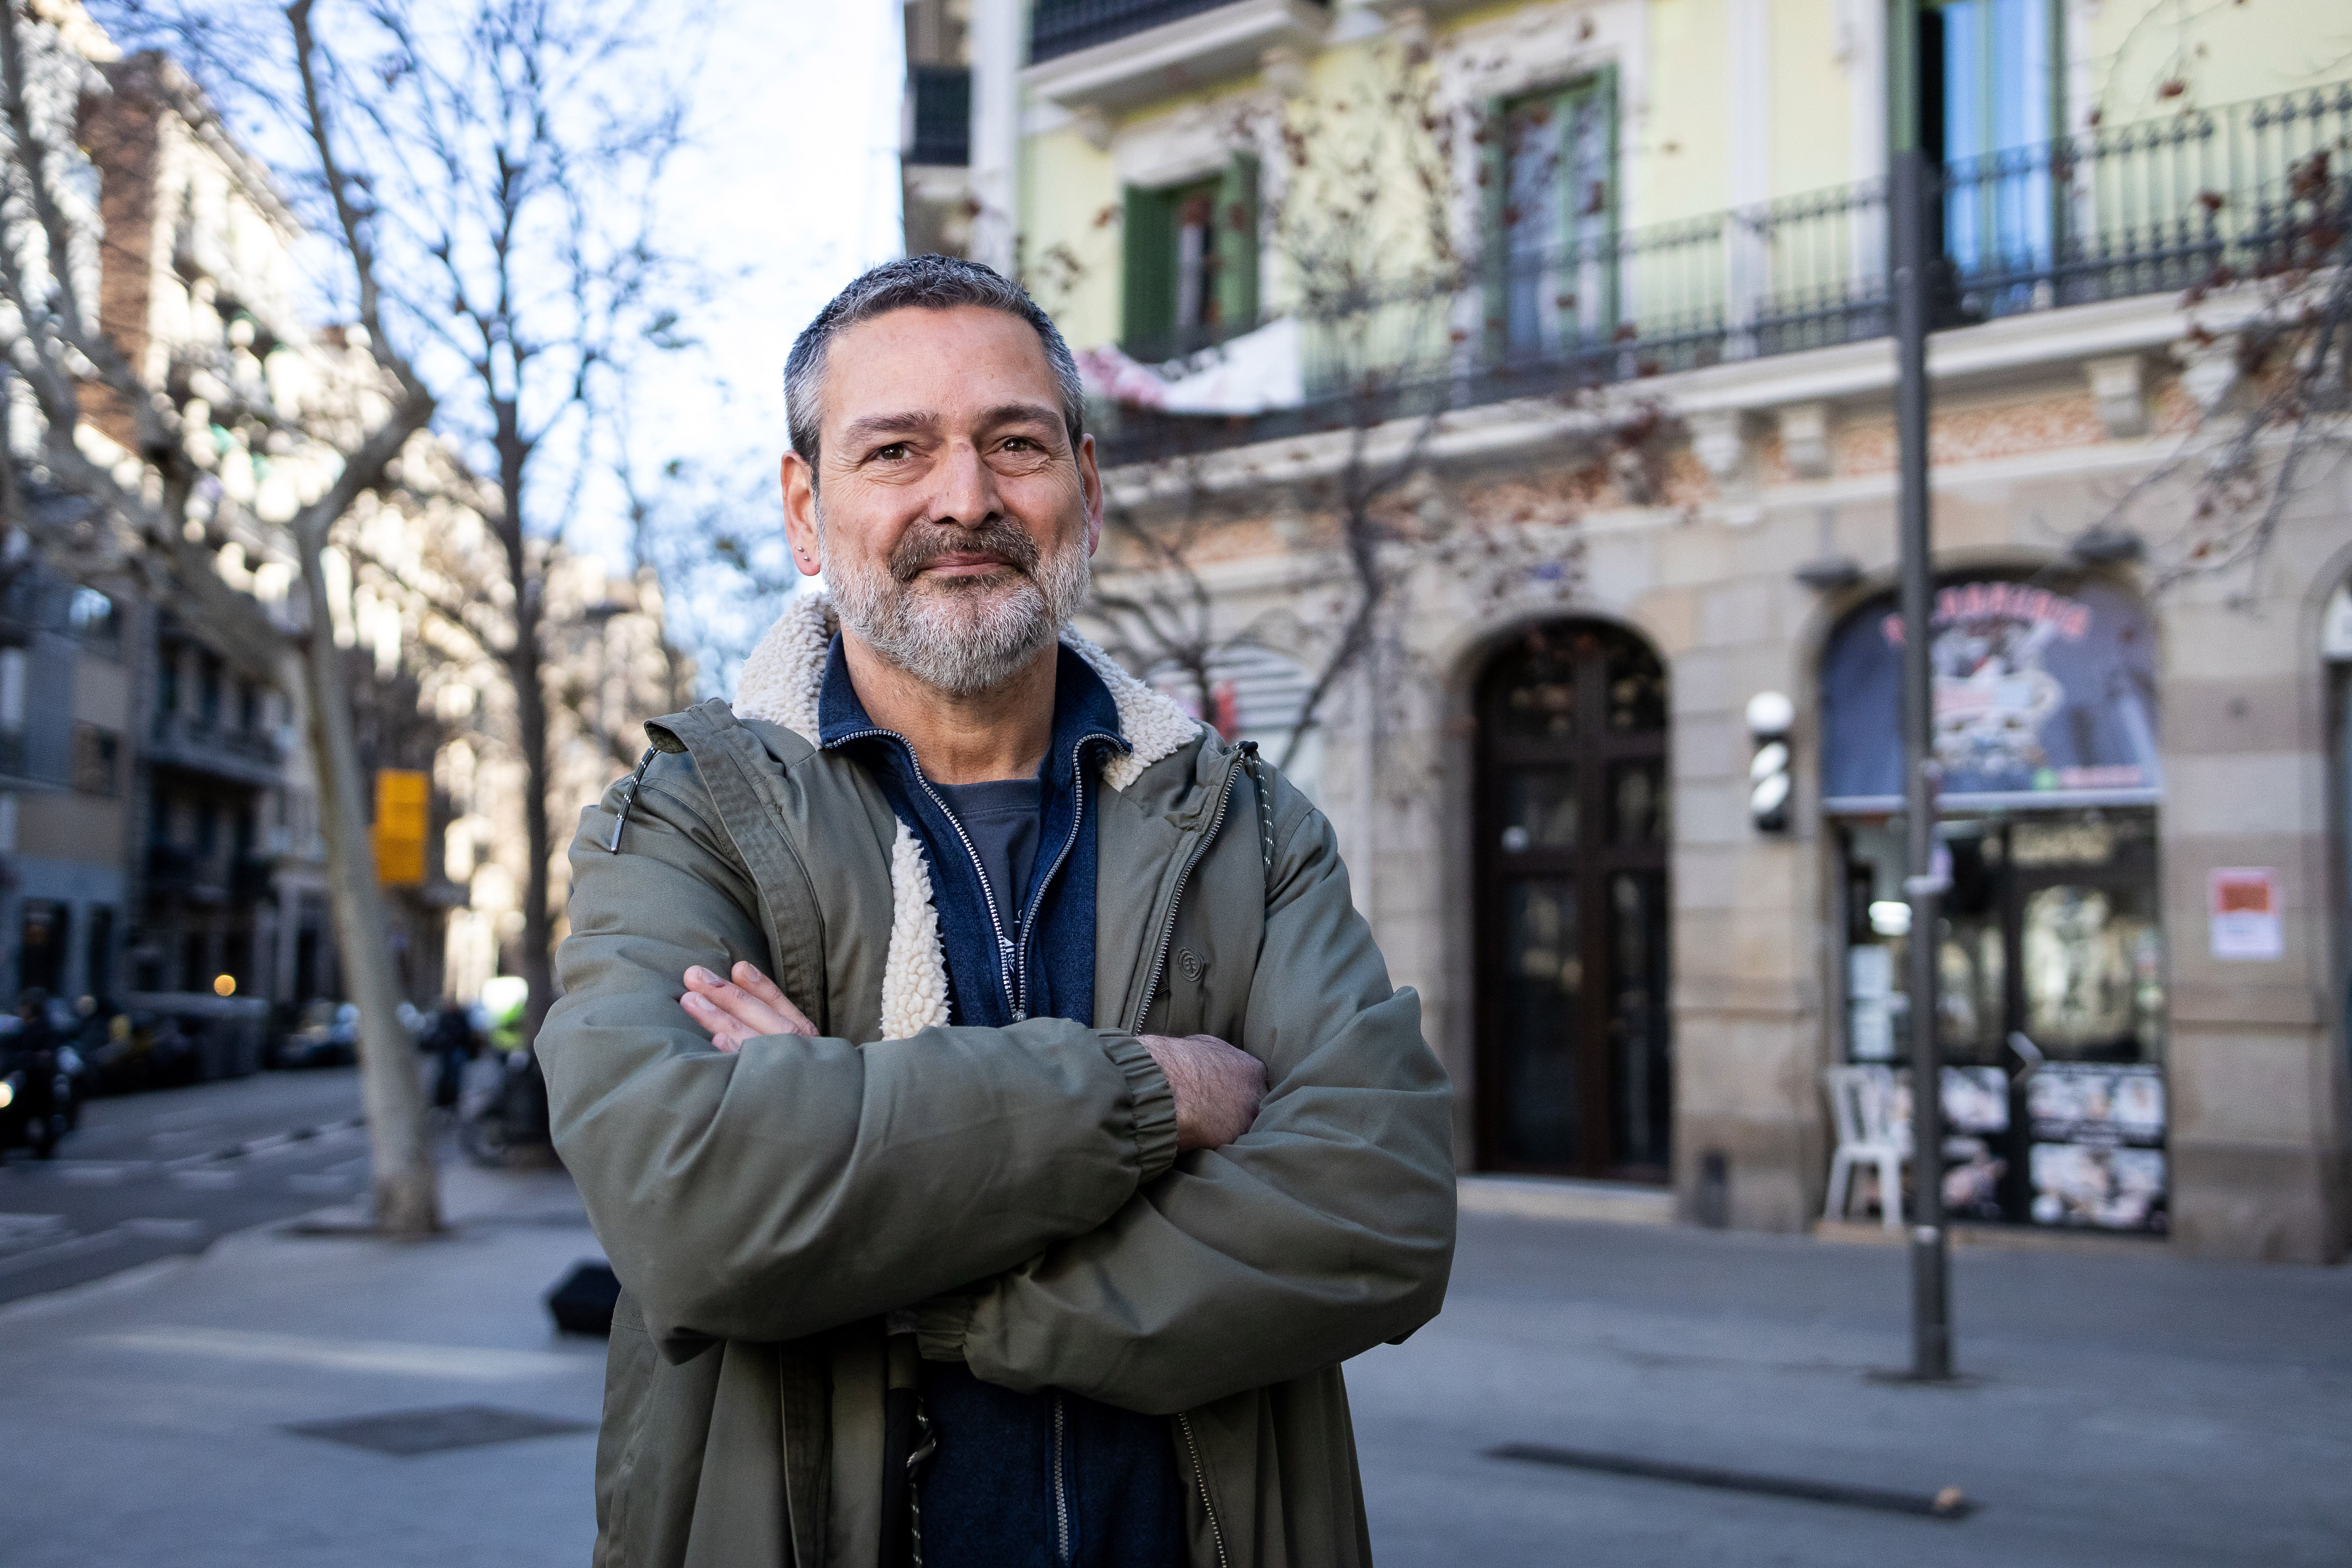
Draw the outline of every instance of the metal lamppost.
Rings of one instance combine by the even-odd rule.
[[[1890,0],[1889,57],[1891,156],[1889,169],[1890,282],[1896,352],[1900,607],[1904,634],[1902,706],[1907,897],[1910,911],[1906,985],[1913,1077],[1913,1139],[1916,1203],[1909,1239],[1913,1302],[1913,1378],[1926,1383],[1951,1378],[1948,1237],[1943,1205],[1943,1135],[1937,989],[1939,906],[1948,878],[1937,870],[1935,823],[1937,768],[1932,742],[1931,619],[1934,595],[1927,447],[1929,392],[1927,373],[1929,171],[1923,145],[1919,0]]]

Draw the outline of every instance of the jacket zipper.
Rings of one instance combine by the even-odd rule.
[[[1000,985],[1014,1024],[1027,1020],[1027,962],[1029,940],[1044,894],[1068,858],[1082,824],[1085,806],[1084,779],[1079,754],[1086,744],[1097,740],[1117,741],[1117,737],[1097,731],[1079,738],[1071,750],[1076,808],[1071,830],[1018,927],[1018,944],[1006,937],[985,869],[958,816],[934,788],[902,733],[877,727],[840,736],[827,748],[866,738],[888,738],[905,745],[913,773],[937,809],[955,829],[982,886],[999,955]]]
[[[1022,920],[1014,958],[1020,993],[1013,1004],[1016,1022],[1027,1016],[1027,960],[1035,921],[1048,889],[1069,858],[1082,826],[1086,806],[1083,768],[1080,763],[1081,750],[1092,741],[1117,739],[1099,731],[1082,736],[1072,747],[1071,761],[1075,806],[1071,831],[1046,873]]]
[[[1180,1412],[1176,1417],[1184,1438],[1195,1481],[1200,1490],[1205,1514],[1210,1526],[1220,1568],[1229,1568],[1229,1561],[1221,1529],[1210,1495],[1189,1415]]]
[[[1051,1395],[1052,1427],[1054,1452],[1052,1470],[1056,1533],[1055,1561],[1059,1565],[1071,1563],[1070,1526],[1066,1479],[1065,1441],[1066,1409],[1064,1396],[1057,1391]]]
[[[827,749],[860,739],[886,737],[904,745],[914,774],[938,810],[953,826],[980,881],[997,945],[1000,968],[1000,986],[1015,1023],[1024,1021],[1025,1015],[1015,999],[1013,969],[1013,945],[1005,936],[983,866],[960,819],[929,782],[915,755],[910,743],[898,732],[877,727],[838,737]]]
[[[1241,763],[1238,752],[1228,767],[1215,812],[1207,830],[1182,867],[1162,925],[1145,987],[1128,1030],[1138,1034],[1154,998],[1172,942],[1174,927],[1181,899],[1192,872],[1213,842],[1225,818]]]

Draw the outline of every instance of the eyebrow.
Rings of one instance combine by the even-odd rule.
[[[988,411],[982,420],[982,425],[994,426],[1026,422],[1058,426],[1064,421],[1060,410],[1034,403],[1012,403],[999,405]]]
[[[935,430],[938,423],[936,416],[919,411],[864,416],[853,421],[845,428],[840,438],[844,445],[856,445],[880,436],[923,434]]]

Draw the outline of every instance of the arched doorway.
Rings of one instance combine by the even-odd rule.
[[[1476,929],[1479,1164],[1494,1169],[1661,1182],[1668,1180],[1671,1115],[1666,873],[1668,840],[1667,679],[1659,657],[1635,634],[1600,622],[1548,622],[1516,637],[1492,657],[1477,688]]]

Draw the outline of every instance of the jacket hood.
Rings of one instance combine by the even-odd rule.
[[[838,628],[838,616],[829,595],[818,592],[796,595],[745,661],[732,709],[739,717],[767,721],[794,731],[814,743],[818,732],[819,700],[831,642]],[[1176,701],[1129,673],[1097,645],[1066,627],[1060,639],[1091,667],[1109,692],[1129,752],[1104,758],[1101,779],[1108,789],[1122,793],[1151,765],[1173,754],[1204,728]]]

